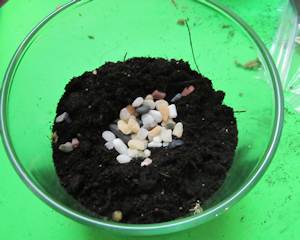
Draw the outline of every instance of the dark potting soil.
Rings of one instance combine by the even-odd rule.
[[[72,120],[54,124],[53,129],[58,135],[58,141],[53,144],[53,157],[57,173],[63,187],[88,210],[97,216],[111,218],[113,211],[120,210],[123,214],[122,222],[131,223],[155,223],[171,220],[191,214],[190,209],[194,208],[198,200],[201,205],[215,193],[221,186],[231,165],[237,143],[237,131],[236,120],[232,109],[222,103],[225,94],[221,91],[215,91],[212,87],[211,81],[190,68],[189,64],[183,61],[148,58],[133,58],[123,62],[113,63],[109,62],[98,68],[96,76],[91,72],[86,72],[81,76],[73,78],[67,85],[64,93],[57,106],[57,116],[66,111]],[[151,94],[155,89],[167,93],[166,100],[170,101],[172,97],[191,84],[196,88],[194,92],[176,102],[178,115],[176,122],[182,121],[184,128],[183,137],[184,145],[175,149],[155,148],[151,150],[152,164],[146,167],[140,167],[141,159],[136,159],[127,164],[121,164],[116,161],[117,152],[113,150],[109,151],[104,146],[105,140],[100,136],[105,129],[119,117],[119,111],[133,101],[136,97]],[[67,154],[58,150],[58,146],[75,137],[79,138],[80,146]]]

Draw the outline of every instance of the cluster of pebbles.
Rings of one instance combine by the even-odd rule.
[[[137,97],[131,104],[121,109],[118,120],[109,125],[109,130],[104,131],[102,134],[103,139],[106,141],[105,146],[108,150],[116,150],[119,154],[116,159],[121,164],[129,163],[133,159],[144,159],[141,163],[141,167],[147,166],[152,163],[151,154],[151,148],[167,148],[172,149],[183,145],[184,143],[181,139],[183,132],[183,123],[174,121],[177,117],[177,111],[175,102],[184,97],[192,93],[195,89],[193,85],[185,88],[182,92],[177,94],[171,99],[171,105],[165,99],[166,93],[156,90],[151,94],[147,95],[145,98],[141,97]],[[74,138],[70,141],[59,145],[58,149],[63,152],[70,152],[79,147],[80,141],[76,138]],[[67,122],[71,122],[68,112],[65,112],[55,118],[57,123],[65,121]],[[52,136],[53,142],[57,142],[58,137],[55,131]]]
[[[187,95],[194,91],[194,86],[189,86],[183,90],[183,92],[176,95],[171,99],[171,105],[165,99],[166,93],[156,90],[151,94],[147,95],[145,98],[141,97],[137,97],[131,104],[121,109],[118,120],[114,123],[110,124],[109,129],[102,133],[102,137],[106,141],[105,146],[107,149],[111,150],[115,149],[119,154],[116,159],[121,164],[128,163],[133,159],[142,158],[141,167],[147,166],[152,163],[151,154],[151,148],[160,148],[162,147],[172,149],[180,146],[185,143],[180,139],[183,134],[183,124],[180,122],[175,122],[174,120],[177,116],[177,111],[175,103],[178,100],[182,97]]]

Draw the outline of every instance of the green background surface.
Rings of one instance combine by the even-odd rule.
[[[300,223],[300,200],[299,175],[300,171],[298,157],[300,150],[300,129],[296,127],[300,121],[300,116],[291,110],[286,109],[284,130],[280,145],[273,162],[264,176],[252,191],[237,204],[227,212],[214,220],[191,230],[153,238],[158,239],[270,239],[298,239]],[[6,156],[2,144],[0,150],[0,177],[1,181],[0,188],[0,211],[1,215],[0,230],[1,239],[99,239],[120,239],[119,236],[79,224],[57,213],[42,202],[30,192],[17,175]],[[11,0],[0,9],[0,80],[13,53],[22,39],[38,21],[65,1],[59,0],[44,1],[38,0]],[[255,29],[268,47],[271,45],[278,21],[278,13],[277,9],[283,1],[277,0],[253,1],[223,0],[221,2],[235,11]]]

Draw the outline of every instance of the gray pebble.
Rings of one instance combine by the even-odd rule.
[[[126,135],[124,134],[119,130],[117,125],[115,124],[110,124],[109,127],[110,130],[119,138],[125,143],[127,144],[131,138],[131,136],[130,135]]]
[[[73,146],[71,142],[66,142],[66,143],[59,145],[58,149],[63,152],[67,152],[66,153],[73,151]]]
[[[142,106],[136,109],[136,110],[139,114],[143,114],[147,113],[151,110],[150,106],[146,105],[142,105]]]
[[[168,147],[169,149],[173,149],[177,147],[181,146],[185,143],[181,140],[174,140],[170,143],[169,143]]]
[[[172,103],[177,101],[181,99],[182,97],[181,93],[179,93],[175,95],[171,100]]]

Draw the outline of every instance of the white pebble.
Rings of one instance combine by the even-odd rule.
[[[128,148],[124,142],[119,138],[117,138],[113,140],[113,145],[116,151],[121,154],[127,154]]]
[[[126,121],[130,118],[131,114],[129,112],[127,108],[123,108],[120,112],[119,117],[120,119]]]
[[[145,100],[141,97],[136,98],[133,102],[132,105],[132,106],[136,108],[142,105],[144,101]]]
[[[162,142],[162,138],[160,136],[157,136],[153,137],[153,142],[158,142],[158,143]]]
[[[145,99],[148,100],[153,100],[153,96],[150,94],[146,96]]]
[[[139,151],[138,150],[129,148],[128,151],[128,156],[130,156],[132,158],[137,158],[139,154]]]
[[[137,134],[136,133],[136,138],[142,140],[146,139],[146,138],[148,134],[148,130],[144,128],[140,128]]]
[[[173,135],[179,138],[181,138],[183,134],[183,124],[180,122],[178,122],[175,126],[173,131]]]
[[[137,133],[139,131],[140,127],[139,123],[137,122],[134,116],[133,117],[132,115],[128,121],[128,126],[133,133]]]
[[[149,113],[153,118],[155,121],[155,122],[160,123],[162,120],[162,115],[159,111],[155,110],[150,110]]]
[[[177,110],[175,104],[172,104],[168,106],[169,110],[169,117],[172,118],[176,118],[177,116]]]
[[[66,142],[66,143],[59,145],[58,149],[63,152],[67,152],[65,153],[73,151],[73,146],[71,142]]]
[[[169,144],[169,142],[163,142],[162,146],[165,147],[167,147]]]
[[[111,140],[110,142],[106,142],[105,145],[105,146],[108,150],[112,150],[114,147],[113,143]]]
[[[141,163],[141,167],[145,166],[149,166],[152,162],[152,159],[148,158],[144,159]]]
[[[147,113],[147,114],[142,115],[142,122],[146,129],[147,128],[151,128],[155,126],[156,124],[155,120],[154,119],[151,115]]]
[[[114,133],[110,131],[104,131],[102,134],[103,139],[107,141],[108,142],[113,141],[116,137]]]
[[[147,158],[151,156],[151,151],[149,149],[145,149],[144,152],[145,157]]]
[[[56,122],[59,123],[60,123],[69,118],[69,116],[67,112],[65,112],[56,117]]]
[[[132,139],[128,142],[128,146],[133,149],[142,150],[144,150],[145,149],[147,145],[147,141],[144,141],[136,139]]]
[[[155,109],[155,104],[153,100],[144,100],[144,101],[143,105],[151,107],[149,108],[151,109]]]
[[[167,129],[163,127],[161,131],[160,138],[161,136],[162,141],[167,142],[172,142],[172,131],[171,129]]]
[[[148,147],[151,148],[155,148],[162,147],[162,143],[151,141],[153,142],[148,143]]]
[[[120,164],[129,163],[130,162],[132,158],[130,156],[123,154],[119,154],[121,155],[118,155],[116,159],[117,159],[117,160]]]

